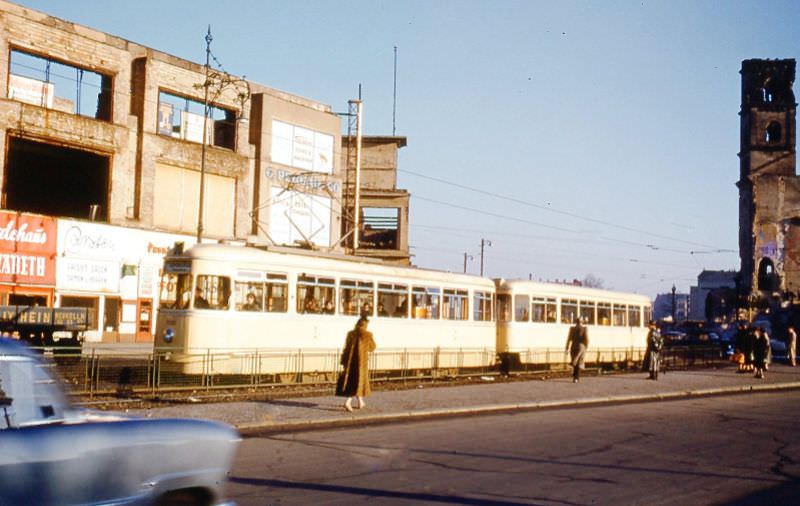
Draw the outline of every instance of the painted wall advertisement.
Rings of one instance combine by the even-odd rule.
[[[58,220],[58,255],[57,288],[61,290],[71,290],[96,293],[119,293],[123,298],[134,299],[138,297],[149,298],[156,292],[159,270],[164,256],[175,241],[182,241],[188,246],[194,243],[191,237],[119,227],[103,224],[70,220]]]
[[[53,285],[55,281],[56,222],[54,218],[4,211],[0,211],[0,282],[13,283],[23,285]]]
[[[274,120],[272,125],[271,160],[274,162],[305,170],[331,174],[333,170],[333,150],[334,136]]]

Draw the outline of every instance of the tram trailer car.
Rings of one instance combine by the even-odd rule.
[[[517,280],[497,279],[496,283],[497,327],[497,351],[504,364],[562,362],[569,329],[580,315],[587,327],[589,342],[589,359],[593,361],[615,362],[626,353],[642,353],[646,346],[647,324],[651,317],[651,302],[647,296],[570,285]]]
[[[269,374],[337,371],[340,350],[362,311],[367,311],[377,346],[370,367],[377,370],[488,367],[495,363],[496,329],[493,319],[494,282],[483,277],[388,265],[363,259],[280,248],[265,249],[224,244],[199,244],[183,252],[179,247],[165,257],[156,330],[156,348],[168,349],[172,354],[170,362],[187,374]]]

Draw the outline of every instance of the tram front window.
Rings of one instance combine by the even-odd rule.
[[[163,309],[188,309],[191,298],[191,275],[187,273],[175,274],[177,273],[166,272],[161,278],[160,300],[159,307]]]

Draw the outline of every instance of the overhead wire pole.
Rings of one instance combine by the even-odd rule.
[[[482,238],[481,240],[480,253],[480,276],[484,276],[484,247],[487,246],[491,246],[492,244],[490,240],[487,240]]]
[[[198,214],[197,235],[196,240],[198,244],[202,242],[203,228],[204,198],[205,174],[206,148],[207,139],[209,108],[209,102],[208,98],[210,82],[209,81],[210,55],[210,45],[213,39],[210,29],[210,25],[208,25],[208,30],[205,37],[206,45],[205,79],[204,84],[204,107],[203,138],[201,152],[200,189]]]
[[[467,263],[468,259],[473,259],[473,256],[465,252],[464,255],[463,273],[467,273]]]
[[[394,63],[393,86],[393,107],[392,126],[392,136],[396,136],[396,110],[397,88],[397,47],[395,44],[394,49]]]
[[[356,112],[356,149],[355,166],[354,199],[354,213],[353,253],[359,248],[360,222],[360,188],[361,166],[362,130],[362,100],[351,100],[350,104],[355,106]]]

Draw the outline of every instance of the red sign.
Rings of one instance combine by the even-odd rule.
[[[0,211],[0,282],[9,282],[17,284],[34,284],[55,285],[55,262],[57,235],[55,218],[4,211]]]

